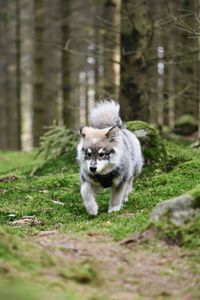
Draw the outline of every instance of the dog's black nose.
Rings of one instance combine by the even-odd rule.
[[[95,173],[97,169],[97,167],[90,167],[90,171],[93,173]]]

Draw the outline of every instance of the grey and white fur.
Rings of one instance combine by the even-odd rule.
[[[77,151],[78,155],[77,157],[80,163],[81,183],[81,193],[86,210],[91,215],[95,216],[98,212],[98,205],[96,201],[96,196],[100,187],[111,187],[111,194],[108,212],[119,211],[124,202],[128,201],[128,196],[132,189],[132,183],[135,177],[139,175],[141,172],[143,164],[143,158],[140,143],[136,136],[131,132],[124,128],[119,113],[119,104],[112,100],[108,101],[104,100],[96,103],[95,107],[91,111],[90,121],[91,127],[83,127],[79,130],[81,137],[80,143],[78,144]]]

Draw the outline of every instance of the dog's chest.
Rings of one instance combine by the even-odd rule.
[[[108,174],[103,175],[97,174],[90,177],[96,182],[100,183],[102,187],[107,188],[112,186],[113,182],[114,179],[119,176],[119,172],[117,168],[116,170],[113,171],[108,173]]]
[[[114,177],[112,173],[108,173],[110,174],[102,175],[96,175],[95,178],[96,176],[96,181],[97,181],[103,186],[101,187],[107,188],[112,186],[113,179]]]

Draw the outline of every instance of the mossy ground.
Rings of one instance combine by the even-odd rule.
[[[30,299],[64,299],[103,299],[107,299],[102,287],[101,292],[98,288],[101,281],[98,274],[100,268],[99,263],[95,259],[79,260],[72,263],[67,255],[71,248],[64,249],[64,255],[59,255],[60,247],[57,251],[46,250],[40,245],[40,241],[34,238],[43,232],[56,230],[57,233],[83,240],[93,236],[106,236],[115,241],[121,240],[136,232],[141,231],[147,227],[149,220],[149,214],[152,208],[159,202],[179,195],[195,187],[200,181],[200,151],[170,142],[165,142],[169,158],[164,168],[160,167],[154,169],[146,168],[141,176],[135,183],[135,190],[130,196],[129,201],[120,212],[107,214],[109,193],[106,189],[101,191],[98,199],[100,208],[99,215],[94,218],[88,216],[83,206],[79,190],[80,188],[78,166],[75,160],[75,153],[47,165],[34,176],[29,175],[36,162],[34,161],[35,153],[1,153],[0,168],[0,222],[1,226],[0,235],[0,282],[4,279],[6,287],[1,289],[8,299],[17,299],[12,297],[12,291],[7,295],[7,284],[17,280],[17,287],[21,286],[24,281],[34,290],[45,289],[34,298],[30,292]],[[195,251],[198,245],[199,228],[196,222],[192,229],[186,228],[184,237],[185,245],[193,245],[191,251]],[[17,225],[13,222],[21,219],[26,216],[34,216],[38,222],[31,222],[24,226]],[[83,298],[82,294],[83,288],[87,290]],[[18,299],[29,299],[28,297],[19,296]],[[146,299],[144,296],[137,299]]]

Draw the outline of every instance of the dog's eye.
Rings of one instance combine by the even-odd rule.
[[[91,152],[88,152],[87,150],[86,154],[90,159],[91,156]]]
[[[102,157],[106,154],[104,152],[100,152],[99,155],[99,157]]]

